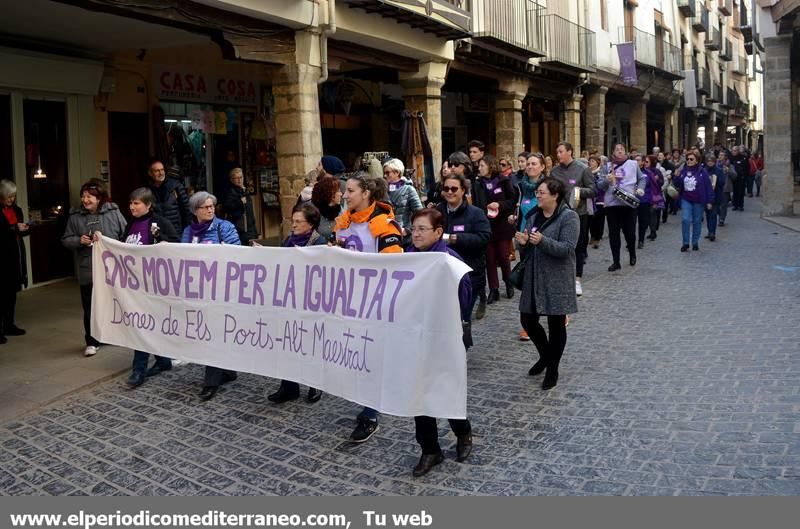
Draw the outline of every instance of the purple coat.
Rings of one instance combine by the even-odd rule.
[[[470,308],[472,299],[472,286],[469,274],[465,274],[460,281],[458,291],[459,304],[462,312]],[[463,261],[459,254],[449,247],[444,241],[440,239],[425,252],[441,252],[447,253],[456,258]],[[409,253],[414,252],[423,252],[412,245],[405,251]]]
[[[705,205],[714,203],[714,192],[711,185],[711,181],[705,168],[699,164],[691,167],[686,164],[678,177],[673,177],[673,185],[680,190],[680,199],[692,203]]]

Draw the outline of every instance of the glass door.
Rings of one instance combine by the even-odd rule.
[[[73,275],[72,257],[62,246],[60,240],[64,232],[69,214],[68,155],[67,120],[66,102],[40,99],[24,99],[23,106],[25,174],[27,182],[29,217],[32,224],[30,237],[32,281],[38,283]]]

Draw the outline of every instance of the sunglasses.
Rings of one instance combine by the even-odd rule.
[[[697,161],[697,159],[693,157],[687,157],[687,161]]]
[[[455,193],[459,191],[461,187],[457,187],[443,186],[442,189],[443,192],[448,193]]]
[[[500,168],[501,167],[505,167],[509,165],[508,164],[504,162],[503,162],[499,163]]]

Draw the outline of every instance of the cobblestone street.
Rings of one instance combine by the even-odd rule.
[[[518,342],[517,298],[491,306],[487,318],[475,324],[476,346],[469,354],[469,413],[475,436],[475,452],[465,464],[454,462],[454,438],[445,421],[439,421],[447,460],[424,478],[414,479],[410,473],[419,456],[412,419],[383,416],[379,432],[363,446],[346,443],[360,406],[326,394],[316,405],[300,400],[276,407],[265,396],[277,387],[277,380],[242,374],[209,403],[198,402],[202,369],[184,364],[132,391],[121,376],[0,426],[0,493],[7,495],[39,494],[52,495],[557,495],[568,494],[665,495],[733,494],[798,495],[800,486],[800,234],[759,219],[751,199],[745,213],[731,212],[715,243],[702,239],[700,252],[680,253],[680,218],[672,215],[656,239],[639,252],[639,264],[612,275],[605,271],[611,261],[606,239],[599,250],[590,249],[579,312],[572,319],[558,387],[542,392],[540,379],[526,376],[536,356],[531,343]]]

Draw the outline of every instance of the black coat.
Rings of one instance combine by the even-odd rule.
[[[28,284],[27,267],[25,247],[22,237],[28,235],[28,232],[20,233],[15,225],[11,227],[4,215],[0,212],[0,279],[3,291],[16,292]],[[19,222],[23,222],[22,210],[16,205],[12,205]]]
[[[517,192],[509,177],[500,176],[498,184],[498,188],[488,192],[479,178],[473,181],[473,205],[480,208],[486,216],[488,204],[495,202],[499,203],[499,214],[494,219],[489,219],[492,234],[491,241],[510,240],[514,238],[515,230],[514,226],[508,222],[508,217],[514,213],[518,198]]]
[[[147,215],[153,220],[150,221],[158,224],[160,232],[158,236],[154,238],[153,244],[161,242],[166,242],[177,243],[181,241],[181,236],[174,229],[171,222],[159,215],[153,214],[152,213]],[[133,224],[133,220],[127,223],[124,235],[122,239],[123,243],[127,239]]]
[[[462,257],[465,263],[474,270],[469,274],[472,285],[472,292],[484,293],[486,281],[486,249],[491,236],[491,229],[488,218],[482,210],[465,202],[456,211],[448,213],[446,202],[442,202],[435,207],[444,215],[444,233],[456,235],[456,243],[450,247]]]
[[[222,203],[226,220],[229,220],[236,228],[243,245],[248,245],[250,241],[258,238],[258,231],[253,206],[253,200],[251,195],[244,189],[240,187],[232,187],[226,195]],[[242,203],[241,198],[246,198],[246,203]]]
[[[153,212],[171,222],[177,233],[182,233],[185,227],[192,223],[192,215],[189,209],[187,193],[183,185],[177,179],[167,177],[159,187],[148,185],[149,189],[154,193],[156,200],[153,206]]]

